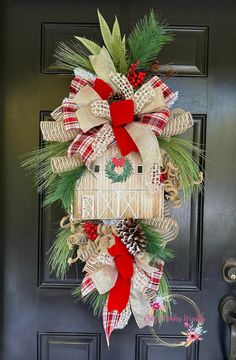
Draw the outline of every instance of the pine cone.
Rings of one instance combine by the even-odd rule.
[[[111,104],[109,103],[116,102],[122,100],[124,100],[124,96],[121,94],[117,93],[115,94],[111,94],[108,99],[108,103]]]
[[[145,236],[141,226],[137,221],[131,218],[127,219],[125,219],[120,221],[117,225],[117,231],[118,235],[123,243],[125,244],[128,250],[132,255],[136,255],[141,253],[145,251],[147,246],[147,239]]]

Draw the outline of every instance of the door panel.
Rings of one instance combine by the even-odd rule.
[[[16,0],[2,3],[2,55],[1,59],[3,72],[4,96],[0,99],[3,105],[2,144],[2,169],[4,176],[2,202],[3,241],[1,257],[3,302],[2,311],[2,341],[1,354],[3,360],[57,360],[69,358],[95,360],[122,359],[150,360],[154,359],[181,360],[221,360],[226,357],[227,338],[224,325],[219,319],[217,310],[220,298],[228,292],[235,292],[234,284],[226,284],[221,277],[221,268],[225,260],[235,255],[235,205],[236,201],[235,178],[235,152],[236,134],[235,130],[236,74],[235,66],[236,44],[232,37],[236,6],[231,0],[209,2],[181,0],[177,3],[170,0],[156,2],[152,0],[142,3],[132,1],[111,3],[105,0],[84,2],[72,1],[36,1]],[[34,188],[32,176],[26,176],[19,163],[19,155],[29,152],[40,144],[39,135],[39,120],[49,119],[51,110],[57,107],[66,95],[72,74],[52,68],[55,41],[71,39],[76,34],[99,39],[96,11],[97,6],[110,23],[115,13],[121,21],[122,32],[128,32],[138,19],[152,7],[168,20],[171,29],[176,36],[175,42],[165,48],[160,55],[160,64],[168,64],[178,74],[172,79],[166,79],[171,88],[179,91],[179,99],[176,105],[194,113],[194,128],[187,133],[188,138],[202,144],[203,149],[207,149],[206,169],[207,179],[204,193],[186,203],[183,208],[172,212],[173,217],[180,223],[179,237],[170,245],[176,253],[176,258],[167,268],[173,291],[182,292],[194,300],[205,314],[208,333],[203,341],[187,349],[172,349],[158,345],[148,329],[139,330],[132,318],[125,330],[113,332],[111,339],[111,350],[107,351],[101,320],[94,317],[86,305],[74,302],[70,292],[81,278],[81,268],[74,264],[65,280],[60,280],[49,272],[46,254],[55,238],[58,222],[64,214],[58,205],[46,210],[42,210],[43,196],[38,197]],[[157,331],[165,339],[180,340],[177,325],[171,322]],[[166,67],[160,66],[160,72],[165,73]]]

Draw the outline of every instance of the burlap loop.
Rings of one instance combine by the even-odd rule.
[[[62,105],[61,105],[58,107],[50,114],[52,118],[56,121],[63,121],[63,118]]]
[[[161,136],[166,137],[174,136],[175,135],[184,133],[187,129],[192,127],[193,125],[193,120],[192,116],[190,112],[187,112],[182,109],[178,108],[171,110],[171,113],[170,118],[168,122],[164,128],[162,133]]]
[[[73,170],[83,165],[83,163],[78,156],[74,156],[73,158],[69,159],[66,158],[66,156],[62,156],[60,157],[55,157],[51,158],[51,164],[52,172],[58,174],[63,173],[67,171]]]
[[[43,140],[47,141],[58,142],[66,142],[71,140],[75,138],[79,131],[75,130],[71,130],[65,131],[63,121],[41,121],[40,124],[41,131],[43,136]]]

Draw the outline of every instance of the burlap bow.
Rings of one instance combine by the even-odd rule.
[[[110,292],[103,311],[103,324],[108,346],[109,346],[109,337],[114,329],[123,328],[127,324],[132,312],[134,316],[137,324],[141,328],[148,326],[153,326],[154,320],[152,317],[145,316],[150,308],[152,300],[155,298],[163,272],[164,263],[160,260],[156,262],[154,266],[149,266],[150,256],[146,253],[135,256],[133,260],[133,275],[131,280],[129,296],[126,305],[120,308],[120,304],[117,305],[117,309],[110,311],[111,304],[110,297]],[[104,264],[100,269],[91,274],[87,273],[82,283],[81,291],[83,297],[95,289],[101,294],[113,291],[120,275],[113,257],[108,252],[98,255],[97,261]],[[123,279],[123,283],[127,282],[128,276]],[[112,308],[114,308],[114,303],[112,303]]]
[[[163,135],[168,136],[183,132],[193,124],[191,114],[179,109],[172,112],[169,108],[170,104],[176,99],[176,94],[158,77],[154,76],[147,82],[143,84],[139,90],[134,93],[133,89],[126,77],[117,73],[109,54],[106,49],[102,48],[99,55],[89,57],[98,77],[94,80],[85,80],[76,76],[71,82],[69,98],[64,99],[63,104],[51,114],[56,122],[42,121],[41,128],[44,139],[48,141],[67,141],[72,140],[67,152],[67,157],[63,161],[68,162],[68,166],[61,166],[58,171],[63,168],[68,168],[76,165],[69,162],[72,158],[77,156],[91,169],[95,159],[103,154],[109,146],[116,141],[124,156],[131,151],[139,151],[143,161],[147,165],[155,163],[161,165],[161,158],[157,136]],[[124,100],[109,104],[108,99],[111,92],[119,93],[123,96]],[[53,171],[58,172],[54,165]]]

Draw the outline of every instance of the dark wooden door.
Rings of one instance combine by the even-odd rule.
[[[219,360],[226,359],[228,332],[218,316],[218,305],[222,296],[235,291],[234,285],[228,285],[222,278],[221,269],[226,259],[236,256],[235,234],[236,174],[235,168],[236,118],[236,59],[235,25],[236,5],[232,0],[198,1],[189,0],[131,1],[33,1],[14,0],[3,2],[1,6],[1,86],[3,90],[1,98],[2,147],[1,154],[2,186],[1,209],[2,213],[1,260],[2,318],[1,325],[1,360],[37,360],[94,359],[179,360]],[[31,176],[26,177],[17,156],[28,152],[39,145],[39,121],[49,117],[50,111],[60,104],[67,91],[71,75],[57,72],[49,67],[53,61],[52,55],[56,41],[71,38],[74,34],[96,36],[98,24],[96,14],[98,6],[109,22],[115,14],[119,17],[123,32],[127,32],[136,21],[152,7],[167,18],[177,40],[163,51],[160,61],[173,64],[173,69],[179,74],[168,82],[174,90],[179,90],[179,105],[194,114],[195,124],[188,136],[206,146],[208,160],[206,164],[207,181],[204,194],[189,202],[180,210],[173,212],[181,228],[178,239],[171,245],[176,253],[176,259],[168,268],[173,291],[183,293],[193,299],[205,314],[208,333],[203,341],[190,348],[166,348],[157,344],[147,328],[139,331],[132,319],[124,331],[116,331],[111,338],[111,350],[107,351],[101,321],[94,317],[86,305],[75,303],[70,294],[73,287],[81,276],[79,269],[73,268],[67,279],[60,282],[48,269],[45,254],[52,243],[61,214],[58,208],[42,211],[42,197],[37,196]],[[157,331],[165,338],[178,338],[176,324],[171,323]]]

